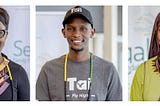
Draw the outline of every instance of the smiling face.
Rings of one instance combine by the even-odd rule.
[[[4,34],[0,37],[0,52],[1,52],[4,46],[8,33],[9,32],[4,31],[6,30],[6,28],[2,23],[0,20],[0,34]],[[2,31],[3,29],[3,33]]]
[[[70,50],[70,51],[79,52],[84,51],[88,51],[89,47],[88,49],[89,45],[89,38],[92,38],[94,35],[95,31],[88,22],[80,18],[71,18],[71,20],[66,24],[64,29],[62,29],[62,32],[65,38],[67,38],[69,44]]]

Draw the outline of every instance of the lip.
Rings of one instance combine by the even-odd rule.
[[[81,43],[83,41],[79,40],[73,40],[74,43]]]
[[[76,44],[82,43],[84,40],[80,39],[71,39],[72,42]]]

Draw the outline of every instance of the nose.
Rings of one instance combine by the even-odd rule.
[[[81,35],[81,33],[79,29],[76,29],[73,34],[74,37],[80,37]]]

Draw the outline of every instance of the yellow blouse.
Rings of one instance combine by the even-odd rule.
[[[156,65],[157,61],[157,57],[154,57],[150,59],[144,63],[141,64],[137,69],[133,79],[131,89],[130,96],[130,100],[133,101],[160,101],[160,72],[157,70]],[[144,71],[145,70],[147,71]]]

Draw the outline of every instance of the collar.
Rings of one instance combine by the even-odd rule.
[[[3,61],[0,65],[0,71],[1,71],[8,65],[9,61],[9,60],[2,56],[3,57]]]

